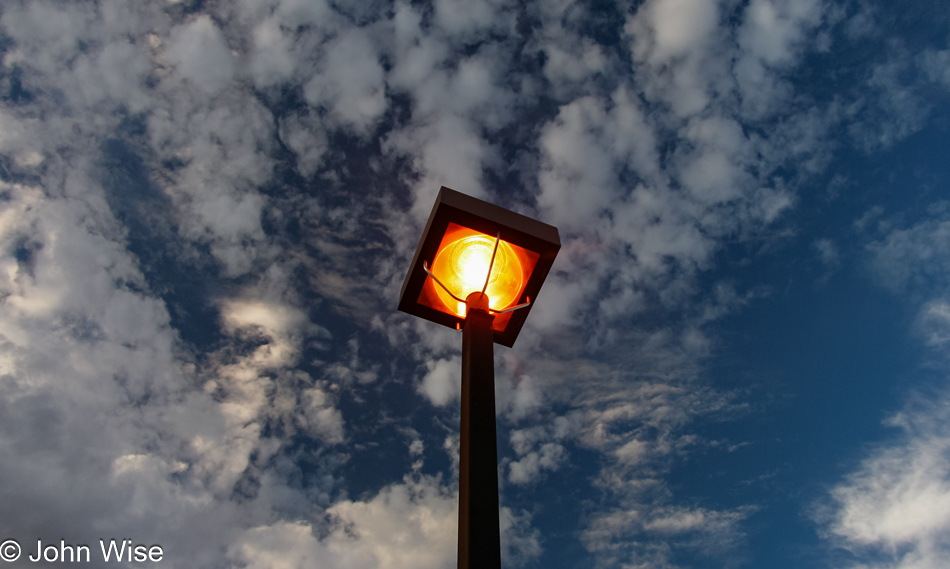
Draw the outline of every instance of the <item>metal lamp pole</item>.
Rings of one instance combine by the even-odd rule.
[[[494,342],[509,347],[513,345],[560,247],[557,228],[442,186],[439,192],[400,293],[398,310],[456,329],[463,328],[459,482],[458,569],[500,569],[501,563],[493,350]],[[482,273],[483,248],[494,235],[495,244],[486,271]],[[493,273],[497,254],[501,254],[498,272]],[[489,308],[489,293],[498,307]],[[458,311],[459,305],[465,305],[465,312]]]
[[[461,406],[458,543],[458,569],[500,569],[500,540],[494,388],[493,337],[492,325],[494,317],[488,310],[488,297],[481,292],[474,292],[466,298],[467,315],[463,328],[462,369],[461,378]]]

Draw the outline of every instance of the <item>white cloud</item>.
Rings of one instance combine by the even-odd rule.
[[[730,89],[727,63],[719,57],[724,50],[722,32],[718,25],[719,16],[717,3],[705,0],[659,0],[642,4],[633,16],[628,16],[624,31],[631,44],[634,61],[641,65],[647,74],[642,87],[647,98],[669,106],[678,117],[686,117],[700,112],[707,107],[713,97]]]
[[[753,163],[753,149],[751,141],[744,135],[741,125],[735,120],[720,117],[701,119],[692,119],[683,131],[684,138],[693,143],[690,151],[683,154],[683,161],[680,178],[696,200],[707,206],[712,206],[742,198],[745,190],[754,183],[746,169]]]
[[[744,22],[740,31],[740,42],[745,49],[766,64],[773,65],[788,63],[802,47],[801,43],[808,28],[815,25],[821,17],[824,6],[820,0],[793,1],[785,0],[753,0],[746,9]]]
[[[552,223],[566,232],[583,228],[590,228],[612,203],[621,189],[617,183],[612,149],[599,131],[609,120],[601,102],[591,97],[585,97],[561,108],[555,121],[546,126],[540,138],[540,145],[546,164],[539,180],[542,191],[538,198],[539,205]]]
[[[587,38],[574,38],[566,34],[554,38],[543,46],[546,57],[544,68],[544,76],[557,87],[560,95],[567,84],[584,81],[593,74],[607,71],[607,64],[606,57],[602,48]],[[577,44],[571,45],[564,40],[573,41]]]
[[[945,420],[950,404],[950,399],[945,392],[927,403],[917,402],[889,420],[889,424],[903,430],[898,439],[880,446],[863,461],[860,467],[832,490],[834,501],[832,519],[828,529],[841,545],[855,552],[859,559],[868,559],[866,568],[934,569],[945,566],[950,545],[950,450],[950,437]]]
[[[555,443],[547,443],[542,445],[537,452],[526,453],[517,460],[510,463],[508,480],[514,484],[526,484],[536,480],[542,470],[557,470],[566,459],[566,451],[562,445]]]
[[[937,440],[913,441],[908,445],[889,449],[865,462],[857,473],[850,477],[847,484],[835,489],[835,498],[842,507],[832,531],[859,544],[879,544],[892,551],[908,544],[931,550],[935,539],[939,543],[945,540],[950,527],[950,487],[947,483],[950,466],[943,456],[949,447],[946,441]]]
[[[532,516],[527,512],[523,511],[517,514],[507,507],[501,506],[499,514],[499,528],[501,535],[501,558],[503,566],[521,567],[535,561],[544,552],[541,543],[541,535],[539,531],[531,526]]]
[[[75,63],[74,70],[76,82],[83,106],[94,106],[105,100],[110,100],[124,105],[133,113],[143,112],[150,101],[145,92],[145,81],[152,67],[148,55],[140,47],[126,41],[118,41],[105,45],[100,51],[81,58]]]
[[[780,217],[793,203],[793,197],[786,190],[771,187],[756,139],[748,136],[736,120],[721,115],[690,119],[676,134],[682,143],[675,152],[666,151],[666,172],[660,172],[659,137],[663,126],[646,119],[639,103],[626,88],[617,89],[608,100],[585,96],[561,107],[557,117],[545,126],[538,141],[542,158],[537,201],[544,218],[560,228],[564,244],[558,260],[559,274],[578,275],[561,281],[557,273],[548,281],[534,326],[577,321],[570,310],[598,298],[603,320],[618,320],[643,308],[646,291],[661,289],[664,303],[674,307],[686,301],[694,274],[708,267],[720,235],[757,233]],[[671,274],[679,274],[676,284],[669,282]]]
[[[725,107],[743,116],[761,118],[778,112],[792,89],[776,71],[793,65],[808,46],[806,38],[821,21],[827,6],[817,0],[803,2],[791,1],[755,0],[735,11],[742,23],[736,28],[728,20],[729,8],[710,0],[659,0],[645,3],[627,20],[625,31],[632,44],[634,60],[650,71],[641,84],[648,98],[668,105],[677,116],[683,118],[699,114],[710,106]]]
[[[462,56],[451,49],[467,36],[463,33],[449,33],[445,27],[423,25],[423,14],[400,2],[388,30],[393,34],[393,42],[386,51],[393,70],[386,76],[392,90],[410,98],[411,120],[387,133],[381,142],[385,157],[408,160],[411,165],[411,179],[406,179],[413,201],[409,220],[396,216],[389,220],[391,234],[401,237],[407,222],[418,225],[424,224],[439,186],[445,185],[478,198],[486,197],[483,174],[487,168],[506,168],[500,159],[498,145],[487,141],[485,135],[499,130],[517,118],[514,106],[518,98],[507,77],[510,55],[504,42],[485,41],[472,53]],[[510,18],[503,14],[506,7],[488,2],[442,2],[436,4],[434,17],[455,19],[467,12],[474,18],[463,22],[468,32],[479,35],[492,17],[494,24],[510,26]],[[400,244],[400,249],[410,247],[408,241]]]
[[[644,52],[643,56],[655,62],[664,62],[687,54],[705,46],[719,26],[719,8],[715,0],[656,0],[644,4],[638,11],[638,17],[645,18],[644,26],[633,25],[646,32],[649,38],[638,38],[634,35],[636,41],[635,50]]]
[[[918,319],[918,326],[924,337],[925,345],[939,349],[945,346],[950,346],[950,303],[942,299],[938,299],[926,303],[921,310]]]
[[[926,127],[932,112],[942,99],[948,86],[946,67],[949,56],[947,51],[928,48],[915,53],[900,41],[888,42],[870,70],[860,92],[846,110],[853,122],[849,125],[849,132],[855,143],[869,152],[885,149]]]
[[[394,65],[388,79],[394,87],[413,92],[426,82],[430,75],[436,73],[450,54],[449,46],[442,40],[424,32],[422,28],[422,15],[410,6],[402,2],[396,4],[394,16],[392,20]]]
[[[232,54],[222,33],[209,16],[202,15],[189,22],[173,29],[166,50],[167,57],[175,66],[177,71],[186,81],[210,95],[214,95],[226,87],[234,77],[236,65]]]
[[[32,64],[44,72],[55,71],[62,60],[73,55],[79,40],[86,32],[95,14],[78,6],[61,7],[49,2],[36,2],[12,7],[4,10],[3,19],[4,28],[18,41],[18,49],[12,54],[5,54],[5,63],[9,64],[19,59],[30,59]],[[37,49],[41,43],[46,46],[44,50]]]
[[[223,317],[226,323],[237,328],[251,326],[258,326],[262,328],[270,335],[275,337],[286,334],[288,330],[301,326],[306,317],[298,310],[294,308],[253,300],[230,300],[225,303],[222,312]]]
[[[343,421],[341,411],[334,407],[332,399],[328,396],[327,392],[319,387],[313,387],[302,392],[300,398],[306,404],[302,415],[305,419],[306,430],[315,438],[324,440],[331,443],[342,443],[344,439]]]
[[[854,566],[864,569],[933,569],[946,566],[950,549],[950,424],[946,421],[950,408],[950,394],[944,381],[930,387],[928,391],[919,390],[911,393],[902,410],[886,419],[885,424],[896,429],[896,433],[870,450],[860,464],[830,491],[833,503],[816,508],[816,519],[836,544],[853,552],[857,560]],[[950,308],[944,299],[939,298],[923,304],[917,317],[918,329],[922,334],[924,342],[946,366],[947,340],[950,336]],[[905,263],[921,262],[914,256],[910,256]]]
[[[838,268],[841,263],[841,257],[837,246],[834,241],[825,238],[815,240],[812,245],[817,254],[819,260],[826,272],[820,280],[825,280]]]
[[[630,464],[635,464],[648,455],[649,451],[649,445],[642,440],[634,439],[615,450],[614,453],[620,462]]]
[[[233,333],[247,330],[251,332],[259,331],[267,337],[267,341],[256,349],[250,359],[253,365],[263,368],[278,368],[294,364],[299,354],[302,333],[307,322],[306,316],[297,309],[284,305],[253,300],[230,300],[223,303],[222,312],[225,329]]]
[[[538,482],[544,471],[556,472],[564,464],[569,461],[569,453],[566,447],[561,443],[576,435],[576,416],[559,416],[552,418],[548,424],[510,430],[509,442],[518,459],[509,463],[508,481],[513,484],[521,485]],[[513,419],[518,420],[521,418],[514,415]]]
[[[745,512],[715,512],[699,508],[695,509],[671,508],[656,512],[655,517],[644,524],[644,529],[661,533],[675,534],[692,531],[704,531],[712,533],[731,529],[730,527],[745,516]]]
[[[543,392],[543,386],[536,378],[526,374],[516,377],[508,377],[508,365],[496,370],[496,408],[500,414],[505,414],[511,419],[516,421],[524,418],[544,407],[545,399]]]
[[[279,135],[283,143],[287,145],[296,155],[296,168],[302,176],[309,178],[318,170],[322,163],[324,155],[329,149],[325,128],[321,119],[315,113],[307,112],[296,112],[281,118],[279,125]]]
[[[229,90],[217,96],[218,105],[208,107],[207,99],[198,98],[182,84],[169,77],[162,84],[167,90],[167,97],[159,99],[148,119],[149,142],[156,159],[179,163],[182,167],[165,172],[155,182],[172,203],[179,233],[191,246],[208,245],[213,255],[230,277],[245,274],[259,263],[268,263],[274,252],[267,245],[261,222],[262,211],[268,200],[256,190],[273,172],[274,162],[268,151],[275,145],[273,116],[260,102],[244,93]]]
[[[439,188],[451,182],[459,191],[477,197],[484,197],[482,178],[483,162],[489,159],[491,152],[486,143],[479,137],[476,127],[468,120],[451,115],[432,118],[432,122],[423,122],[422,126],[392,133],[384,140],[384,152],[412,157],[414,169],[421,174],[421,180],[414,184],[416,190],[412,218],[419,223],[423,223],[429,213]]]
[[[235,18],[241,23],[251,41],[247,56],[246,70],[258,88],[267,89],[275,86],[298,84],[309,73],[327,35],[350,27],[345,18],[335,11],[323,0],[271,0],[267,1],[243,2],[222,6],[222,10],[233,10]]]
[[[131,39],[140,36],[148,26],[162,26],[150,7],[135,11],[122,2],[107,0],[92,8],[66,7],[43,1],[12,5],[4,11],[0,24],[15,44],[4,55],[4,64],[9,70],[28,63],[29,71],[24,76],[27,89],[34,80],[38,88],[45,89],[45,77],[54,76],[59,93],[58,106],[63,110],[69,109],[74,113],[95,109],[102,112],[112,105],[122,105],[132,113],[142,112],[149,103],[146,80],[152,68],[145,42],[136,42]]]
[[[461,361],[459,357],[453,357],[449,359],[441,359],[427,363],[427,372],[418,388],[419,392],[424,395],[435,405],[444,406],[458,399],[461,394],[461,388],[460,371]]]
[[[939,213],[939,208],[933,208],[934,213],[906,229],[892,228],[883,238],[868,245],[872,266],[876,276],[882,284],[895,291],[909,291],[915,294],[929,295],[945,290],[950,278],[950,220],[946,220],[946,215]]]
[[[399,6],[392,26],[396,44],[390,49],[393,65],[390,79],[392,87],[411,96],[413,120],[406,126],[392,130],[383,140],[383,150],[386,155],[408,158],[417,177],[411,184],[414,206],[411,212],[413,222],[420,224],[426,219],[438,188],[445,185],[476,197],[484,197],[483,170],[499,161],[496,148],[485,141],[483,129],[499,129],[515,118],[511,105],[514,99],[509,87],[503,83],[506,55],[490,44],[483,45],[476,53],[451,63],[446,59],[450,56],[449,39],[439,34],[425,34],[421,27],[421,16],[410,7]],[[393,226],[402,220],[393,220]]]
[[[326,510],[331,523],[325,529],[301,522],[282,522],[250,529],[243,533],[228,550],[228,557],[250,568],[277,567],[298,568],[316,565],[322,568],[409,569],[443,568],[454,567],[457,560],[457,494],[441,486],[439,478],[422,476],[387,486],[368,501],[341,501]],[[537,531],[530,527],[530,516],[513,514],[509,508],[500,508],[500,523],[502,546],[502,561],[505,565],[520,566],[541,554]]]
[[[317,65],[317,73],[304,86],[304,95],[308,103],[314,106],[326,106],[331,112],[331,117],[343,125],[355,128],[362,133],[368,133],[387,107],[383,69],[379,62],[379,57],[371,39],[371,30],[363,28],[354,28],[343,33],[325,46],[326,54]]]
[[[51,66],[45,77],[31,66],[24,86],[38,96],[20,111],[51,113],[42,123],[3,113],[5,125],[25,125],[28,129],[4,128],[3,152],[17,157],[19,168],[41,166],[42,188],[6,185],[0,287],[4,298],[0,364],[8,380],[3,396],[4,484],[14,483],[20,496],[4,496],[7,512],[45,511],[60,521],[52,524],[16,514],[17,532],[36,536],[52,531],[85,540],[84,528],[121,528],[192,553],[195,567],[217,562],[206,552],[227,546],[232,529],[275,511],[293,511],[310,498],[287,484],[288,474],[267,463],[282,443],[261,436],[264,421],[292,423],[296,415],[310,420],[301,428],[315,438],[333,443],[342,439],[342,420],[334,399],[320,383],[296,390],[290,406],[281,408],[283,383],[310,378],[289,377],[273,371],[296,359],[303,336],[316,332],[285,298],[269,298],[274,265],[262,265],[258,283],[236,302],[223,301],[226,333],[261,331],[266,343],[246,355],[229,353],[229,342],[197,366],[171,326],[169,314],[126,245],[136,225],[123,226],[111,211],[154,191],[181,209],[162,212],[143,207],[144,223],[160,223],[176,215],[181,237],[206,243],[238,275],[261,255],[269,260],[259,219],[263,203],[255,188],[270,175],[266,139],[271,136],[269,112],[227,86],[229,74],[201,67],[215,64],[198,55],[179,64],[177,74],[160,73],[163,58],[184,57],[183,48],[204,45],[225,59],[222,32],[202,16],[176,30],[177,48],[169,40],[167,23],[143,24],[152,15],[132,13],[109,1],[86,7],[99,12],[72,14],[68,47],[82,41],[90,46],[67,66],[66,56],[33,61]],[[149,105],[148,137],[135,150],[143,156],[142,176],[147,179],[163,159],[185,164],[155,177],[157,189],[142,187],[141,179],[122,179],[118,195],[104,195],[100,167],[102,143],[112,137],[124,111],[137,112]],[[144,78],[151,66],[133,46],[152,46],[158,88],[146,89]],[[19,23],[42,25],[13,10],[4,12],[4,28]],[[18,49],[28,53],[34,47],[27,26],[16,32]],[[211,108],[205,92],[192,82],[199,82],[226,101],[221,108]],[[228,500],[238,487],[250,504],[241,509]],[[43,96],[46,92],[64,92],[62,107]],[[12,256],[21,243],[28,244],[27,258]],[[319,505],[322,489],[316,484],[309,492]],[[46,428],[26,419],[44,415]],[[37,3],[31,17],[40,18],[44,4]],[[158,155],[154,162],[146,149],[150,142]],[[174,243],[149,243],[153,247],[175,247]],[[70,105],[85,109],[71,116]],[[118,39],[101,33],[112,29]],[[157,198],[149,205],[170,203]]]
[[[29,161],[29,157],[35,155],[39,157],[39,162],[42,162],[42,155],[37,151],[40,147],[39,142],[34,140],[34,131],[35,119],[25,119],[18,117],[13,114],[0,109],[0,151],[13,154],[18,161]]]
[[[293,38],[287,34],[283,33],[281,21],[277,18],[271,17],[256,25],[252,33],[254,49],[248,69],[256,85],[260,87],[266,87],[283,83],[292,78],[297,66],[297,61],[292,52],[293,46]]]
[[[250,568],[279,567],[294,568],[314,565],[327,568],[384,568],[388,569],[443,568],[451,566],[456,560],[455,540],[457,532],[457,497],[441,488],[435,479],[423,478],[417,482],[411,480],[385,488],[368,502],[343,500],[326,510],[332,521],[325,538],[319,538],[320,529],[303,522],[280,522],[247,530],[228,550],[229,557]]]
[[[701,508],[654,508],[650,509],[616,509],[612,511],[599,513],[582,535],[582,540],[588,551],[597,552],[612,565],[635,567],[676,567],[669,558],[674,544],[679,548],[691,548],[705,555],[715,555],[721,553],[737,541],[737,525],[750,514],[749,508],[730,511],[713,511]],[[632,551],[617,546],[634,535],[640,546]],[[640,489],[646,491],[656,490],[647,486]]]
[[[42,535],[51,530],[85,541],[97,527],[172,545],[196,566],[211,566],[218,561],[210,551],[228,546],[236,528],[270,519],[274,511],[296,511],[301,503],[321,503],[316,486],[310,499],[288,484],[276,461],[268,466],[282,442],[262,437],[262,423],[298,415],[310,436],[332,443],[342,441],[342,418],[324,384],[313,384],[305,374],[275,379],[264,373],[270,367],[283,367],[286,358],[262,357],[259,349],[244,357],[208,353],[208,362],[197,368],[177,339],[162,301],[148,294],[146,281],[122,243],[109,239],[123,234],[115,231],[112,218],[91,208],[97,203],[52,198],[35,187],[3,185],[8,201],[0,237],[0,249],[11,252],[24,237],[34,244],[28,260],[3,257],[0,284],[0,368],[5,375],[0,396],[0,448],[5,509],[20,535]],[[224,303],[223,316],[231,333],[257,328],[272,342],[292,343],[307,319],[289,307],[244,299]],[[243,508],[231,502],[229,498],[248,476],[259,483]],[[293,389],[289,407],[271,392],[294,380],[309,386]],[[41,509],[58,522],[29,515]]]
[[[918,64],[928,76],[930,80],[943,86],[950,89],[950,50],[924,50],[918,57],[919,61]]]
[[[820,0],[797,1],[793,0],[753,0],[746,9],[743,23],[738,32],[738,40],[743,55],[735,65],[735,74],[742,97],[744,110],[752,116],[759,117],[771,114],[776,105],[784,103],[792,88],[776,74],[775,70],[789,66],[799,58],[804,50],[807,35],[820,21],[825,7]]]
[[[435,16],[440,28],[445,31],[446,35],[458,41],[469,40],[474,36],[484,35],[499,28],[511,27],[514,19],[509,16],[515,9],[508,0],[436,0],[435,5]]]
[[[94,209],[94,203],[52,198],[35,187],[9,186],[8,212],[20,214],[4,221],[2,251],[11,251],[17,239],[25,236],[37,245],[27,263],[5,261],[1,287],[6,301],[0,305],[0,351],[5,373],[0,430],[3,488],[18,488],[14,495],[4,491],[5,510],[23,535],[41,535],[51,529],[73,534],[97,527],[123,527],[128,531],[178,543],[182,550],[190,550],[189,539],[175,529],[205,520],[219,524],[230,509],[223,503],[213,507],[212,497],[225,479],[232,483],[253,447],[254,427],[219,436],[228,410],[188,387],[195,380],[194,369],[176,358],[181,355],[163,303],[145,292],[145,280],[123,245],[109,238],[116,234],[111,218]],[[46,516],[39,520],[26,514],[39,509],[61,521],[50,525]],[[193,444],[201,440],[217,443],[206,447]],[[195,548],[198,564],[207,561]],[[171,477],[180,477],[181,484],[171,484]]]
[[[839,261],[839,254],[834,242],[829,239],[819,239],[814,242],[813,246],[819,256],[819,258],[824,265],[836,265]]]

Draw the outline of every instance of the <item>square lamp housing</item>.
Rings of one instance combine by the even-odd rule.
[[[555,227],[442,186],[440,190],[402,288],[398,310],[456,329],[465,322],[466,304],[455,299],[453,295],[464,300],[468,294],[485,289],[491,310],[498,311],[531,302],[526,307],[496,314],[493,324],[493,341],[511,348],[519,333],[560,248],[559,234]],[[449,294],[427,274],[424,265],[453,293]],[[486,274],[491,265],[491,275]]]

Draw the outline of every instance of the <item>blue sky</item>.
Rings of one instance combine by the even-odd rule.
[[[950,407],[950,15],[941,3],[801,0],[648,0],[644,2],[374,1],[279,0],[100,2],[7,1],[0,17],[0,541],[87,543],[116,537],[164,547],[162,566],[200,568],[430,569],[455,567],[460,334],[395,311],[398,293],[436,193],[444,185],[558,226],[563,246],[517,344],[495,352],[503,563],[504,567],[938,569],[950,565]]]

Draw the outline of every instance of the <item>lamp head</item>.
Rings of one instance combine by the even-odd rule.
[[[559,237],[556,228],[442,186],[401,291],[399,310],[457,329],[467,315],[467,299],[474,293],[484,294],[488,310],[497,313],[493,325],[495,342],[508,346],[513,344],[527,316],[530,306],[510,312],[501,311],[525,304],[536,296],[560,247]]]

